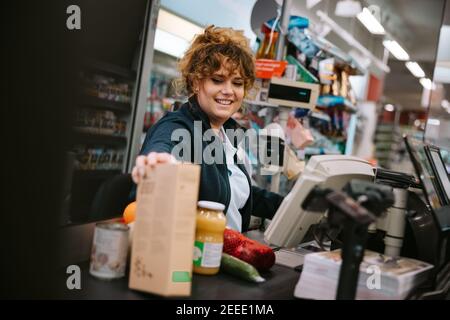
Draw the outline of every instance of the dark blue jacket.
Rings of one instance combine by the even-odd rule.
[[[140,153],[141,155],[145,155],[151,152],[162,152],[171,153],[173,148],[180,142],[171,140],[172,132],[177,129],[183,129],[188,130],[193,141],[194,137],[194,121],[201,121],[203,132],[211,128],[209,120],[206,114],[202,110],[193,96],[189,101],[181,106],[179,110],[167,114],[156,123],[147,134]],[[206,164],[205,161],[201,161],[201,174],[200,181],[199,200],[204,200],[222,203],[226,206],[225,212],[227,211],[230,201],[231,193],[227,166],[225,160],[223,164]],[[279,195],[254,186],[250,187],[250,195],[244,207],[239,210],[242,216],[242,232],[248,230],[251,215],[271,219],[275,213],[282,201],[283,197]],[[224,129],[236,129],[240,127],[233,119],[229,119],[224,125]],[[240,169],[244,172],[251,186],[251,180],[243,164],[237,164]],[[193,146],[195,142],[191,141],[192,150],[190,154],[190,159],[183,159],[195,163]],[[211,142],[202,141],[202,152]],[[236,147],[237,142],[233,141]]]

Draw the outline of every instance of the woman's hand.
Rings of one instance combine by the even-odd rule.
[[[167,163],[176,163],[177,161],[174,156],[168,153],[164,153],[150,152],[147,156],[141,155],[136,158],[136,162],[135,166],[132,171],[132,177],[133,181],[137,184],[139,183],[141,179],[145,177],[146,169],[147,166],[153,167],[158,164]]]

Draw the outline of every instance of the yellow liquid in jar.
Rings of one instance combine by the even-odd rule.
[[[222,253],[223,241],[223,236],[226,225],[226,220],[225,216],[222,212],[203,208],[198,208],[196,220],[196,232],[194,254],[194,264],[193,269],[194,273],[206,275],[213,275],[219,272],[220,266],[220,261]]]

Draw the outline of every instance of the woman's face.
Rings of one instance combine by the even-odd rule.
[[[244,97],[244,80],[241,76],[239,71],[237,69],[230,75],[228,70],[222,66],[220,70],[216,71],[212,76],[196,83],[194,86],[194,90],[197,94],[198,101],[202,110],[208,115],[212,129],[219,129],[240,107]]]

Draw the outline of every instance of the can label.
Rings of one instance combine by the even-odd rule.
[[[90,274],[96,277],[104,279],[111,279],[123,277],[125,273],[128,249],[128,238],[129,228],[127,225],[120,223],[100,223],[96,225],[91,253],[90,270]]]
[[[220,265],[223,246],[223,243],[211,243],[207,242],[195,241],[194,252],[194,266],[203,267],[209,267],[213,268],[221,266]]]

